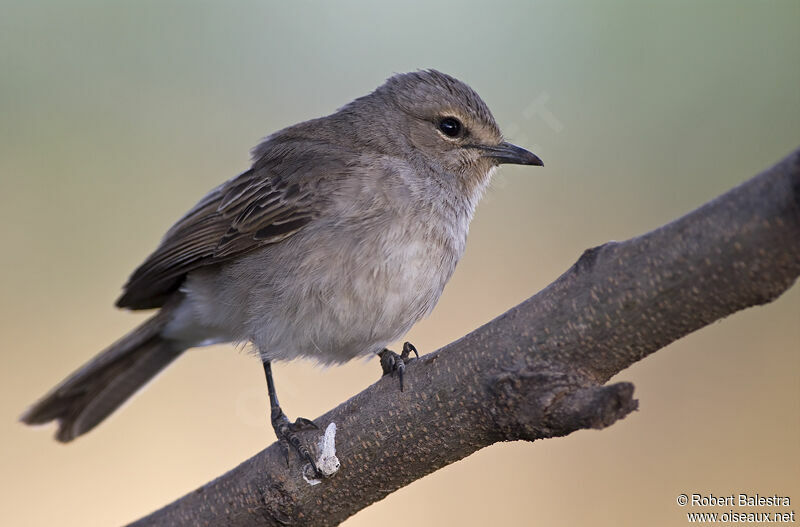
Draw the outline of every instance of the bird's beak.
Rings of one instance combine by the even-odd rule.
[[[490,158],[494,160],[499,164],[507,163],[508,164],[543,166],[543,162],[538,156],[523,148],[507,142],[503,142],[495,146],[479,146],[483,152],[481,156]]]

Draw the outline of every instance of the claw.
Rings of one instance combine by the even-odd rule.
[[[401,393],[404,391],[404,376],[407,363],[413,360],[410,356],[412,351],[418,359],[419,354],[414,345],[409,342],[404,342],[402,353],[398,354],[388,349],[385,349],[378,353],[383,371],[383,375],[390,375],[394,376],[396,374],[400,382]]]
[[[419,354],[415,346],[409,342],[405,342],[403,346],[403,350],[401,354],[401,358],[406,362],[410,355],[410,352],[413,352],[417,358],[419,358]]]
[[[306,418],[298,417],[293,424],[292,427],[294,431],[298,431],[319,430],[319,427],[312,421]]]
[[[287,462],[289,465],[289,454],[292,447],[305,461],[310,464],[315,474],[319,474],[318,468],[314,459],[310,451],[300,439],[296,433],[319,428],[311,421],[304,418],[298,418],[294,423],[290,423],[282,411],[279,415],[273,418],[272,422],[275,433],[285,450]]]
[[[271,365],[269,361],[265,361],[263,364],[268,386],[271,414],[271,421],[274,431],[286,454],[287,468],[289,467],[289,455],[292,448],[305,460],[310,464],[314,474],[320,474],[315,461],[309,450],[298,436],[296,432],[318,429],[317,425],[310,420],[302,417],[296,419],[294,423],[290,422],[282,410],[278,401],[272,376]]]
[[[286,465],[287,471],[290,467],[290,447],[289,442],[281,439],[278,442],[283,452],[286,461]]]
[[[399,379],[401,392],[404,392],[404,379],[405,365],[402,361],[397,364],[396,370],[395,370]]]

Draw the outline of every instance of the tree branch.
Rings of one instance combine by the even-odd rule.
[[[313,487],[302,478],[302,468],[293,454],[289,469],[280,446],[275,444],[213,481],[139,521],[134,525],[228,525],[237,526],[298,524],[335,525],[377,500],[425,475],[496,442],[562,436],[579,429],[607,427],[637,408],[631,383],[604,384],[612,375],[681,337],[741,309],[770,302],[789,288],[800,274],[800,148],[777,165],[679,219],[649,233],[620,243],[614,241],[589,250],[564,274],[544,290],[461,339],[408,365],[405,392],[399,392],[397,380],[384,378],[316,420],[322,430],[331,422],[337,423],[336,452],[342,467],[334,476]],[[320,433],[307,434],[306,439],[313,447]]]

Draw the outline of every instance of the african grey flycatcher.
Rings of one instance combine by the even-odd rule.
[[[302,417],[291,424],[279,406],[271,373],[270,362],[304,356],[325,364],[342,363],[359,356],[380,354],[384,373],[401,374],[413,348],[407,342],[401,355],[385,349],[433,309],[463,252],[470,221],[495,167],[502,163],[543,165],[538,156],[505,141],[487,105],[469,86],[446,74],[431,70],[395,75],[373,92],[350,103],[331,115],[294,125],[270,135],[252,150],[252,168],[212,190],[167,232],[159,247],[130,277],[116,306],[137,310],[160,308],[155,315],[72,374],[25,413],[21,420],[30,425],[58,420],[57,440],[67,442],[91,430],[162,369],[189,348],[224,342],[251,342],[260,355],[268,383],[272,424],[280,441],[291,445],[316,468],[313,460],[295,432],[315,425]]]

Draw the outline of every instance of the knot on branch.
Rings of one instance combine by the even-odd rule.
[[[634,387],[632,383],[622,382],[606,386],[592,386],[575,391],[562,398],[549,408],[547,418],[558,425],[551,428],[554,432],[553,436],[565,435],[579,429],[601,429],[609,426],[638,408],[638,401],[633,398]]]
[[[608,426],[637,409],[638,403],[633,397],[634,386],[630,383],[620,383],[601,387],[585,377],[545,368],[504,371],[492,379],[489,386],[489,393],[494,397],[489,410],[498,432],[504,440],[532,440],[566,435],[578,429],[600,429]]]
[[[270,481],[268,485],[256,489],[259,499],[258,505],[251,510],[257,510],[261,518],[270,524],[284,525],[288,525],[292,523],[292,518],[295,517],[294,505],[294,501],[291,494],[280,481]]]
[[[610,241],[601,245],[586,249],[570,270],[573,272],[580,274],[591,270],[595,265],[597,259],[600,253],[605,250],[610,250],[620,244],[615,241]]]

